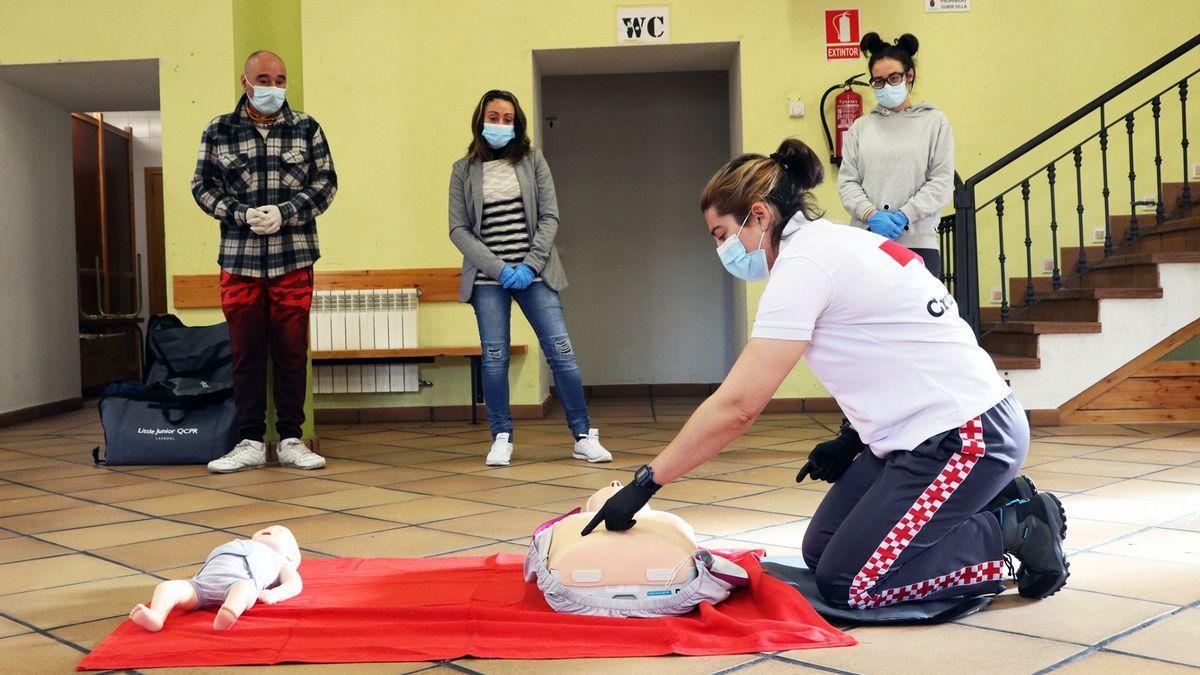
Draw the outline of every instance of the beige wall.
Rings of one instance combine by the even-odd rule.
[[[0,240],[0,413],[76,397],[80,395],[80,374],[76,279],[72,152],[69,113],[0,80]]]

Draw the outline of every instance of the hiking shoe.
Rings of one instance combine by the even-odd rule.
[[[1001,508],[1031,501],[1038,493],[1038,489],[1032,478],[1026,475],[1017,475],[982,511],[996,512]],[[1067,524],[1064,520],[1062,534],[1065,540]]]
[[[277,454],[280,466],[291,467],[308,470],[325,468],[326,462],[325,458],[313,452],[299,438],[288,438],[282,440],[277,448]]]
[[[1031,500],[1038,492],[1036,485],[1031,478],[1025,475],[1018,475],[1004,487],[1000,493],[995,497],[991,501],[983,510],[993,512],[1000,508],[1022,502]]]
[[[612,454],[602,446],[599,439],[599,433],[597,429],[591,428],[587,435],[577,440],[574,446],[573,453],[573,458],[587,461],[590,463],[597,463],[612,462]]]
[[[1015,576],[1021,596],[1040,599],[1052,595],[1064,586],[1069,575],[1069,566],[1062,547],[1066,518],[1065,512],[1058,498],[1051,494],[1043,492],[1035,494],[1029,501],[1005,506],[994,511],[1001,527],[1005,552],[1011,554],[1022,563]]]
[[[266,449],[262,442],[246,439],[237,444],[231,451],[219,458],[208,463],[207,468],[214,473],[230,473],[248,469],[260,468],[266,465]]]
[[[511,433],[500,433],[495,436],[494,441],[488,454],[485,461],[486,466],[505,466],[509,465],[513,452],[513,445],[510,441]]]

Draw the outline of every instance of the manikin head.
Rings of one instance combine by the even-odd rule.
[[[279,525],[271,525],[252,534],[252,540],[260,542],[270,547],[283,557],[285,566],[295,570],[298,566],[302,557],[296,540],[292,532],[286,527]]]
[[[599,511],[606,501],[617,493],[624,486],[618,481],[613,481],[608,485],[598,490],[588,498],[583,508],[583,512],[593,513]],[[651,510],[648,504],[641,509],[641,511]]]

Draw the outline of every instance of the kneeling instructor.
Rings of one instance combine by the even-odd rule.
[[[1066,520],[1057,499],[1017,475],[1029,447],[1029,430],[1024,411],[957,311],[953,298],[913,252],[873,232],[837,225],[820,217],[809,192],[824,179],[819,157],[800,140],[788,139],[769,157],[750,153],[730,161],[713,176],[701,195],[701,209],[723,265],[738,279],[767,281],[749,342],[719,389],[696,410],[673,441],[602,507],[583,534],[603,522],[610,531],[633,527],[635,514],[659,488],[709,460],[749,428],[802,356],[853,425],[839,437],[816,448],[796,479],[811,477],[834,483],[809,525],[801,549],[824,597],[837,606],[862,609],[897,603],[995,593],[1002,589],[1004,557],[1010,553],[1022,562],[1017,581],[1022,596],[1046,597],[1065,585],[1067,570],[1061,542]]]

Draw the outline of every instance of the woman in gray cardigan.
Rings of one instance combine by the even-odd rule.
[[[941,266],[937,235],[940,212],[952,199],[954,183],[954,143],[950,125],[945,115],[930,103],[911,104],[910,94],[916,75],[913,57],[919,45],[916,37],[907,33],[888,45],[873,31],[862,38],[861,51],[869,56],[870,82],[879,105],[855,122],[844,138],[842,163],[839,168],[838,184],[841,201],[853,219],[851,223],[896,241],[921,256],[930,272],[940,278]]]
[[[554,243],[558,222],[557,200],[550,171],[542,155],[532,148],[526,130],[526,119],[514,94],[496,89],[484,94],[471,117],[472,139],[465,156],[453,165],[449,189],[449,235],[464,257],[459,299],[475,309],[483,352],[482,361],[483,390],[493,442],[485,464],[492,466],[508,465],[513,452],[513,426],[509,402],[510,318],[514,298],[536,333],[551,370],[575,442],[573,457],[595,463],[611,461],[612,455],[600,444],[598,430],[591,427],[580,374],[567,329],[558,292],[568,284]]]

